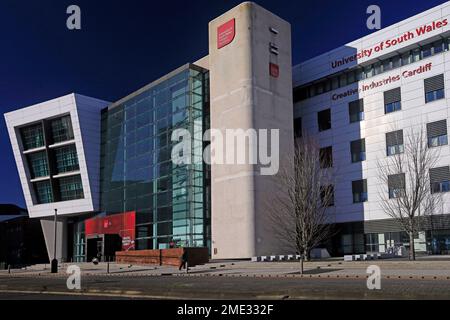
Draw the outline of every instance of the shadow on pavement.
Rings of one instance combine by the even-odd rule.
[[[305,270],[303,274],[308,275],[312,275],[329,273],[332,272],[342,271],[345,269],[331,269],[327,268],[329,269],[317,269]],[[287,273],[290,274],[301,274],[301,272],[300,271],[296,271],[296,272]]]

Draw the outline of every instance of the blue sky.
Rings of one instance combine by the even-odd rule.
[[[111,101],[115,101],[187,62],[192,62],[206,55],[208,46],[208,22],[241,2],[232,0],[152,1],[103,1],[55,0],[51,1],[1,0],[0,8],[0,114],[73,92]],[[380,5],[382,12],[382,28],[445,2],[441,0],[424,0],[368,1],[364,0],[344,1],[322,0],[308,1],[276,0],[255,1],[291,23],[293,39],[293,60],[295,64],[335,48],[372,32],[366,28],[366,8],[373,4]],[[21,188],[3,116],[0,120],[0,203],[12,203],[25,206]],[[82,13],[82,31],[69,31],[66,27],[66,9],[71,3],[80,6]]]

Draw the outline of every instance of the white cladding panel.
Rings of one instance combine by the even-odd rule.
[[[410,130],[422,127],[426,131],[426,123],[447,119],[447,127],[449,116],[450,80],[450,52],[446,52],[394,70],[380,74],[369,79],[296,103],[294,107],[296,117],[301,117],[303,129],[316,137],[322,147],[333,146],[333,164],[337,173],[335,191],[335,206],[332,210],[336,215],[336,222],[343,222],[386,219],[390,218],[380,209],[380,187],[387,192],[387,186],[382,186],[378,177],[377,160],[386,157],[386,148],[385,133],[393,131],[403,129],[405,135]],[[445,99],[438,100],[430,103],[425,103],[424,79],[440,74],[444,74],[445,82]],[[385,114],[384,107],[384,92],[401,86],[401,111]],[[368,202],[361,204],[354,204],[352,196],[352,180],[367,179],[368,193]],[[365,121],[350,124],[349,117],[348,103],[361,98],[364,99]],[[350,141],[365,138],[366,148],[366,161],[359,163],[352,163],[350,153]],[[332,129],[322,132],[318,132],[317,112],[331,107]],[[400,80],[371,89],[355,91],[355,93],[344,97],[339,95],[350,90],[361,89],[366,85],[391,77],[400,76]],[[450,145],[439,147],[440,156],[437,166],[450,166]],[[446,193],[442,196],[445,203],[443,211],[435,213],[450,213],[450,194]],[[426,70],[413,76],[406,77],[406,72],[416,70],[421,66],[429,66]]]
[[[54,209],[58,209],[58,215],[71,215],[99,210],[99,171],[100,149],[100,125],[101,109],[107,106],[108,102],[75,94],[70,94],[65,96],[7,113],[5,117],[19,175],[29,215],[33,218],[50,216],[54,215]],[[70,114],[73,128],[75,144],[77,151],[84,194],[84,199],[44,204],[34,204],[32,188],[28,166],[24,165],[25,158],[23,154],[17,128],[29,124],[45,119],[66,115]]]

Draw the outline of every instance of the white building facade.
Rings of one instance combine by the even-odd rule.
[[[336,173],[335,194],[335,205],[331,210],[341,232],[334,240],[335,254],[375,251],[384,251],[392,245],[407,245],[408,240],[400,227],[381,208],[381,190],[389,191],[388,185],[383,186],[377,164],[397,152],[402,152],[407,139],[407,134],[423,129],[431,147],[438,148],[439,159],[436,165],[436,171],[441,173],[435,182],[440,184],[444,206],[437,209],[430,221],[424,225],[423,231],[416,235],[416,252],[448,253],[450,241],[450,198],[448,192],[450,149],[447,139],[450,91],[450,4],[446,3],[300,64],[294,67],[294,104],[296,128],[316,137],[323,151],[331,154],[333,167]]]

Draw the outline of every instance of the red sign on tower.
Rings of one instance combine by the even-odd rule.
[[[270,75],[275,78],[278,78],[279,76],[279,65],[272,63],[270,63],[269,66]]]
[[[235,20],[234,18],[218,27],[217,32],[217,48],[220,49],[231,43],[234,40],[236,32],[235,29]]]

